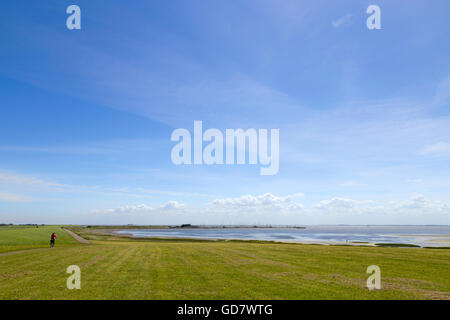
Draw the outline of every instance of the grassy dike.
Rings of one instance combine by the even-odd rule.
[[[137,240],[93,234],[91,230],[79,228],[71,229],[92,241],[90,245],[77,244],[72,238],[63,235],[64,231],[58,227],[20,228],[0,227],[0,253],[41,247],[45,249],[0,256],[0,299],[450,299],[450,250],[435,249],[313,245],[216,241]],[[367,277],[366,268],[373,263],[381,268],[382,290],[370,291],[365,287]],[[67,290],[66,285],[66,268],[70,265],[78,265],[82,269],[80,290]],[[57,248],[49,249],[47,233],[55,228],[59,228]]]
[[[59,226],[0,226],[0,254],[7,252],[29,249],[48,248],[50,243],[50,237],[53,232],[57,235],[55,247],[70,246],[76,244],[77,242]]]

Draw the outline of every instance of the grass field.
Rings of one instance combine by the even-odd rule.
[[[82,245],[65,236],[59,227],[39,227],[39,229],[21,228],[0,230],[0,252],[11,251],[17,242],[17,249],[47,247],[49,232],[58,228],[59,247],[0,256],[0,299],[450,299],[450,250],[436,249],[337,246],[213,241],[177,241],[173,240],[157,241],[122,239],[88,234],[86,230],[74,229],[91,240],[91,245]],[[365,287],[367,278],[366,267],[373,264],[378,265],[381,269],[382,290],[370,291]],[[70,265],[78,265],[82,269],[81,290],[67,290],[66,285],[66,268]]]
[[[45,248],[49,247],[51,233],[55,232],[57,236],[56,243],[56,247],[72,245],[78,243],[59,226],[41,226],[37,227],[33,226],[0,226],[0,254],[11,251],[15,251],[23,249],[40,248]]]

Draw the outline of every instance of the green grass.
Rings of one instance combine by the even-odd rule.
[[[53,232],[55,232],[57,236],[56,242],[56,246],[65,246],[78,243],[59,226],[39,226],[37,229],[36,226],[0,226],[0,254],[6,252],[36,248],[44,248],[49,247],[50,237]]]
[[[104,236],[104,240],[93,240],[91,245],[72,244],[62,247],[27,252],[14,255],[0,256],[0,299],[450,299],[450,251],[438,249],[337,246],[237,242],[157,241],[134,240]],[[366,267],[373,264],[378,265],[381,269],[382,290],[370,291],[365,287],[367,278]],[[67,290],[66,285],[66,268],[70,265],[78,265],[82,269],[81,290]]]

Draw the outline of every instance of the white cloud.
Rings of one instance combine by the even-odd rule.
[[[314,206],[316,208],[322,210],[339,210],[346,209],[344,210],[354,209],[356,206],[358,202],[355,200],[335,197],[330,200],[325,200],[321,201]]]
[[[13,202],[28,202],[32,201],[32,200],[19,195],[12,194],[6,193],[1,193],[0,191],[0,201]]]
[[[145,204],[135,205],[128,205],[116,208],[117,209],[109,209],[91,210],[91,213],[96,214],[131,214],[140,213],[147,214],[170,213],[175,213],[182,212],[186,206],[176,201],[169,201],[157,207],[153,207]]]
[[[351,14],[347,14],[343,16],[336,20],[334,20],[332,21],[332,25],[334,28],[338,28],[342,26],[349,25],[353,24],[352,23],[352,19],[353,15]]]
[[[158,208],[159,209],[168,211],[175,210],[181,210],[185,208],[185,205],[177,202],[178,201],[168,201],[168,202]]]
[[[154,150],[156,145],[161,143],[160,141],[152,139],[113,139],[115,140],[96,141],[81,145],[76,144],[70,145],[43,145],[37,146],[15,145],[0,145],[0,151],[13,152],[38,153],[52,153],[75,154],[113,154],[150,151]]]
[[[446,153],[450,152],[450,143],[446,142],[437,142],[439,143],[432,144],[424,147],[421,151],[422,154],[437,154]]]
[[[422,183],[423,181],[423,179],[417,178],[413,178],[415,179],[410,179],[406,180],[406,182],[413,183]]]
[[[209,194],[193,192],[177,192],[167,191],[152,189],[140,188],[136,188],[136,192],[147,194],[165,195],[172,196],[181,196],[200,197],[213,197],[213,195]]]
[[[154,208],[150,206],[143,204],[139,205],[129,206],[123,206],[116,209],[108,209],[105,211],[111,212],[124,213],[143,212],[149,212],[154,211]]]
[[[442,80],[437,86],[435,98],[434,105],[438,107],[446,104],[450,96],[450,76],[448,76]]]
[[[359,183],[356,181],[350,180],[352,181],[348,181],[341,184],[342,187],[354,187],[363,186],[364,184]]]
[[[298,210],[302,208],[302,205],[294,202],[295,200],[304,196],[302,193],[298,193],[285,196],[276,196],[270,193],[266,193],[258,196],[249,195],[233,198],[216,199],[209,204],[212,209],[223,211],[234,211],[251,212],[277,209],[282,210],[288,209],[293,210]]]
[[[64,186],[61,184],[42,180],[38,178],[20,175],[13,174],[2,172],[0,172],[0,184],[10,184],[23,185],[44,186],[48,186],[59,187]]]
[[[157,206],[152,206],[144,204],[123,206],[115,209],[92,210],[88,218],[98,224],[108,223],[130,224],[178,225],[182,223],[187,223],[203,225],[237,224],[258,225],[264,224],[281,225],[304,224],[333,224],[337,223],[382,224],[414,223],[418,221],[422,224],[427,224],[431,217],[445,223],[450,215],[450,203],[426,198],[422,195],[418,195],[406,200],[386,201],[357,200],[348,198],[335,197],[320,201],[314,205],[305,206],[295,200],[303,195],[295,194],[282,197],[267,193],[257,196],[249,195],[233,198],[218,199],[197,207],[192,207],[172,200]]]
[[[290,211],[297,211],[302,210],[304,209],[304,205],[302,204],[297,203],[294,203],[289,205],[288,204],[287,209]]]
[[[416,195],[407,200],[399,201],[394,201],[384,202],[386,201],[357,200],[341,198],[336,197],[329,200],[324,200],[319,202],[313,206],[313,211],[315,208],[319,212],[326,212],[330,214],[355,214],[362,215],[367,214],[386,215],[423,214],[427,215],[436,214],[450,214],[450,203],[429,199],[422,195]]]
[[[269,125],[268,118],[272,121],[284,121],[284,117],[304,109],[304,107],[294,98],[281,91],[254,80],[243,74],[238,73],[227,79],[211,79],[181,86],[170,92],[171,99],[174,98],[179,105],[183,105],[193,112],[198,112],[202,114],[203,123],[212,125],[217,124],[218,119],[222,122],[232,127],[242,123],[241,119],[236,119],[236,114],[240,114],[244,110],[253,116],[246,121],[246,127],[254,127],[260,125]],[[177,120],[188,125],[192,125],[192,119],[189,113],[176,113]],[[175,115],[164,116],[158,114],[158,120],[167,123],[172,124]],[[215,106],[219,113],[210,114],[209,112],[211,105]],[[283,113],[279,112],[283,109]]]
[[[400,203],[396,205],[394,209],[404,212],[430,214],[434,213],[443,214],[450,214],[450,204],[440,201],[427,199],[424,195],[419,194],[406,201]]]
[[[124,187],[120,188],[96,186],[97,185],[78,185],[62,183],[39,178],[32,176],[14,173],[4,172],[0,171],[0,184],[10,189],[7,191],[21,192],[25,189],[32,192],[36,197],[40,197],[43,192],[54,192],[52,191],[68,193],[95,193],[101,195],[126,197],[135,198],[148,198],[154,195],[176,197],[208,197],[212,198],[218,196],[208,194],[193,192],[179,192],[142,188],[132,188]]]

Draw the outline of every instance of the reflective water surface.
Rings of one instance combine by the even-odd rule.
[[[279,241],[288,242],[339,243],[353,243],[357,242],[378,243],[393,243],[414,244],[424,246],[446,246],[450,247],[450,226],[306,226],[305,229],[289,228],[202,228],[138,229],[121,230],[116,232],[123,234],[129,234],[135,237],[154,237],[177,238],[216,239],[259,240]]]

